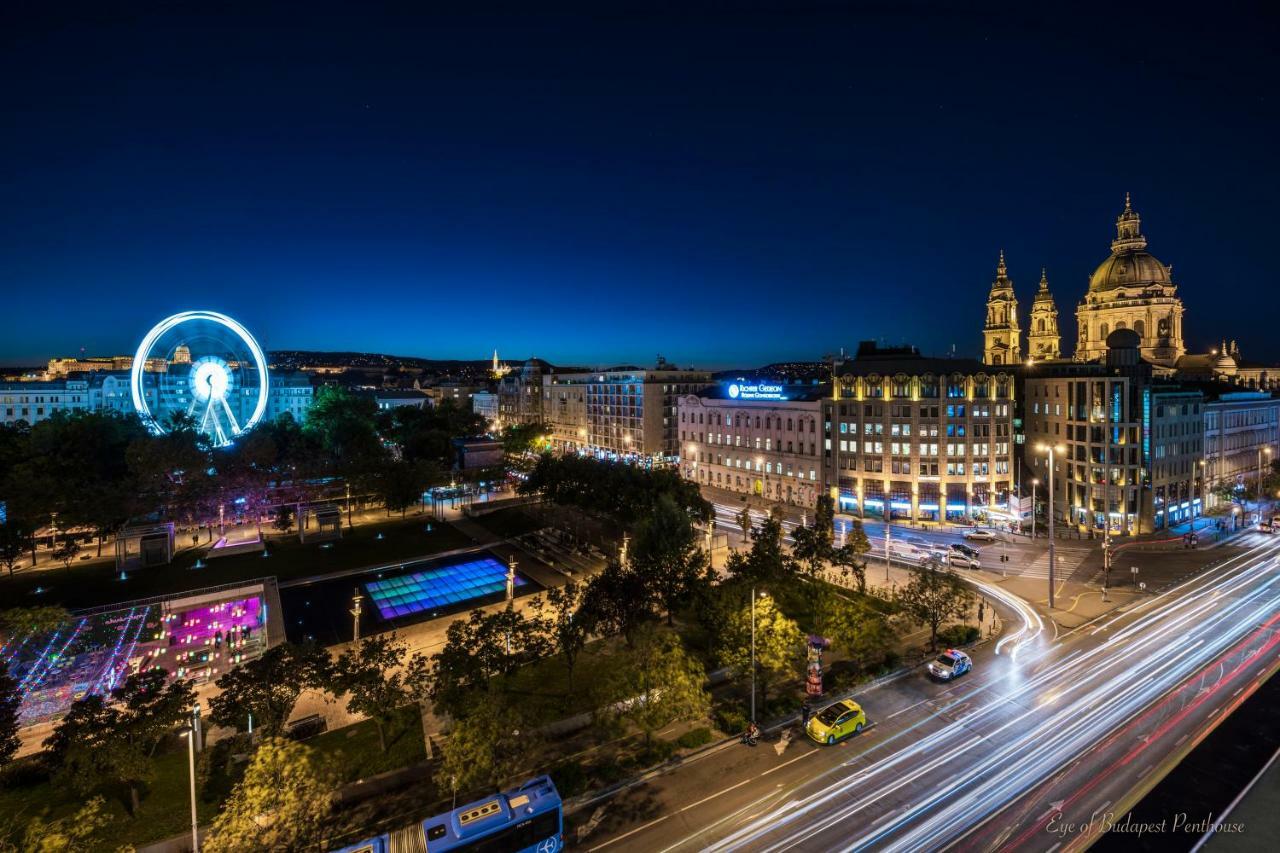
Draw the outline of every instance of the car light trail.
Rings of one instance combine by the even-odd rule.
[[[699,832],[701,844],[713,849],[779,850],[792,848],[922,850],[946,846],[1065,767],[1104,737],[1159,709],[1188,680],[1227,661],[1233,650],[1274,617],[1280,601],[1280,576],[1275,570],[1280,543],[1267,543],[1224,562],[1211,573],[1194,578],[1102,622],[1102,630],[1121,629],[1090,649],[1066,649],[1062,643],[1027,645],[1044,627],[1024,614],[1024,627],[1004,644],[1009,650],[1007,666],[1027,673],[1010,690],[1008,681],[993,679],[964,698],[984,700],[973,711],[927,735],[919,733],[937,717],[909,726],[811,783],[822,787],[808,796],[787,795],[788,802],[752,812],[754,819],[713,842]],[[925,797],[907,790],[913,784],[927,787]],[[854,762],[875,762],[849,772]],[[1028,650],[1015,662],[1015,650]]]

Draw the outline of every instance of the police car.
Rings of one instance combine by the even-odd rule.
[[[927,669],[930,675],[941,680],[951,680],[971,670],[972,662],[968,655],[958,650],[948,649],[927,665]]]

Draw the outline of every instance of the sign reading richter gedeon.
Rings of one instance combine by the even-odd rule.
[[[788,399],[783,392],[783,386],[768,384],[747,384],[735,382],[728,385],[727,392],[730,399],[757,400],[783,400]]]

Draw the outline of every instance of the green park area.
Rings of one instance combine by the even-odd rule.
[[[23,606],[55,603],[72,610],[182,592],[271,576],[281,581],[424,557],[471,545],[472,541],[447,522],[431,520],[430,516],[412,515],[402,520],[398,515],[381,523],[365,523],[342,531],[342,538],[328,542],[301,543],[296,534],[283,534],[264,529],[265,551],[208,559],[203,548],[185,550],[176,555],[172,564],[128,572],[123,580],[113,564],[100,562],[17,574],[0,579],[0,597]]]

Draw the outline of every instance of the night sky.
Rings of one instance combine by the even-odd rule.
[[[1280,359],[1276,333],[1277,26],[1260,11],[1214,4],[1181,21],[1115,4],[1053,17],[1025,7],[976,13],[897,3],[856,11],[820,4],[625,7],[607,2],[547,11],[429,12],[431,2],[392,11],[298,3],[271,13],[228,4],[154,4],[125,15],[88,6],[62,18],[0,17],[0,95],[7,126],[0,136],[0,274],[4,289],[0,363],[33,364],[53,354],[130,352],[150,325],[173,311],[205,307],[234,314],[269,348],[350,349],[444,358],[539,357],[565,364],[651,363],[655,355],[714,368],[816,357],[867,338],[913,342],[930,352],[980,353],[985,298],[1003,247],[1026,315],[1042,266],[1047,266],[1071,351],[1075,308],[1091,270],[1107,256],[1125,191],[1131,191],[1153,254],[1173,267],[1186,307],[1187,346],[1203,351],[1222,337],[1238,338],[1246,359]]]

